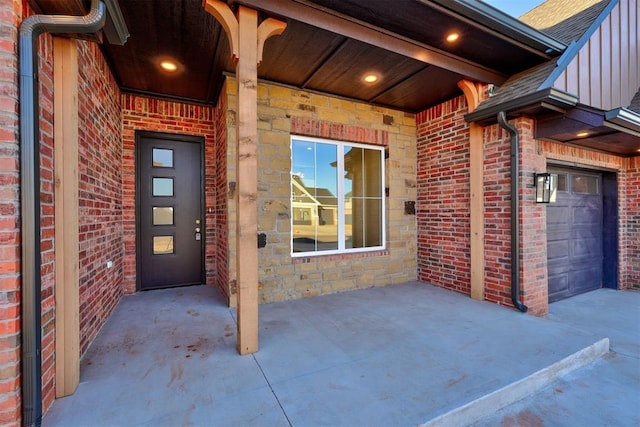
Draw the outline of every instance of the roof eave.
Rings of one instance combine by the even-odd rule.
[[[508,113],[513,112],[537,105],[543,106],[547,105],[560,108],[568,108],[575,107],[578,103],[578,96],[552,88],[546,89],[531,93],[522,97],[503,102],[486,108],[477,110],[464,116],[467,122],[475,122],[484,125],[494,124],[497,120],[497,114],[503,111]]]
[[[466,16],[487,27],[502,33],[522,43],[538,50],[542,53],[554,57],[559,55],[566,49],[567,45],[543,32],[538,30],[511,16],[489,5],[477,0],[429,0],[431,2],[439,4],[452,10],[462,15]],[[420,0],[424,2],[428,0]]]
[[[640,137],[640,114],[629,109],[625,108],[616,108],[605,113],[605,125],[614,129]]]

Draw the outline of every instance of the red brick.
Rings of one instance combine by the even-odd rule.
[[[123,232],[135,237],[135,131],[142,130],[201,136],[205,137],[205,185],[207,194],[218,194],[220,180],[225,179],[223,189],[226,187],[226,175],[221,171],[219,162],[226,161],[226,145],[222,146],[225,151],[220,151],[216,133],[216,123],[224,123],[224,113],[217,113],[221,110],[211,107],[194,105],[127,94],[123,94],[121,100],[122,110],[122,135],[123,141],[122,168],[125,173],[122,174],[122,208],[123,216],[132,220],[123,223]],[[217,223],[214,213],[207,213],[206,228],[206,262],[205,266],[207,283],[212,284],[216,279],[219,268],[216,254],[219,250]],[[136,281],[135,238],[123,240],[125,256],[123,267],[125,292],[130,293],[135,292]],[[206,208],[220,208],[217,204]],[[224,193],[226,201],[226,189]]]

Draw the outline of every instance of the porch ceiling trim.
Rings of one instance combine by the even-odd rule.
[[[342,35],[413,59],[458,73],[471,79],[488,83],[500,84],[504,82],[507,76],[498,71],[430,46],[356,19],[302,0],[239,0],[238,3],[251,8],[279,16],[285,17]]]

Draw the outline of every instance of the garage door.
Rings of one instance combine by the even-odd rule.
[[[547,222],[549,302],[552,302],[602,287],[603,277],[603,211],[602,176],[593,173],[565,170],[549,170],[558,184],[555,201],[547,205]]]

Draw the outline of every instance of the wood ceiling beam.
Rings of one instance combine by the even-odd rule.
[[[487,83],[501,84],[506,80],[506,76],[498,71],[465,59],[434,47],[427,45],[356,19],[319,6],[303,0],[238,0],[237,3],[278,16],[288,18],[338,34],[429,64],[457,73],[470,79]]]

